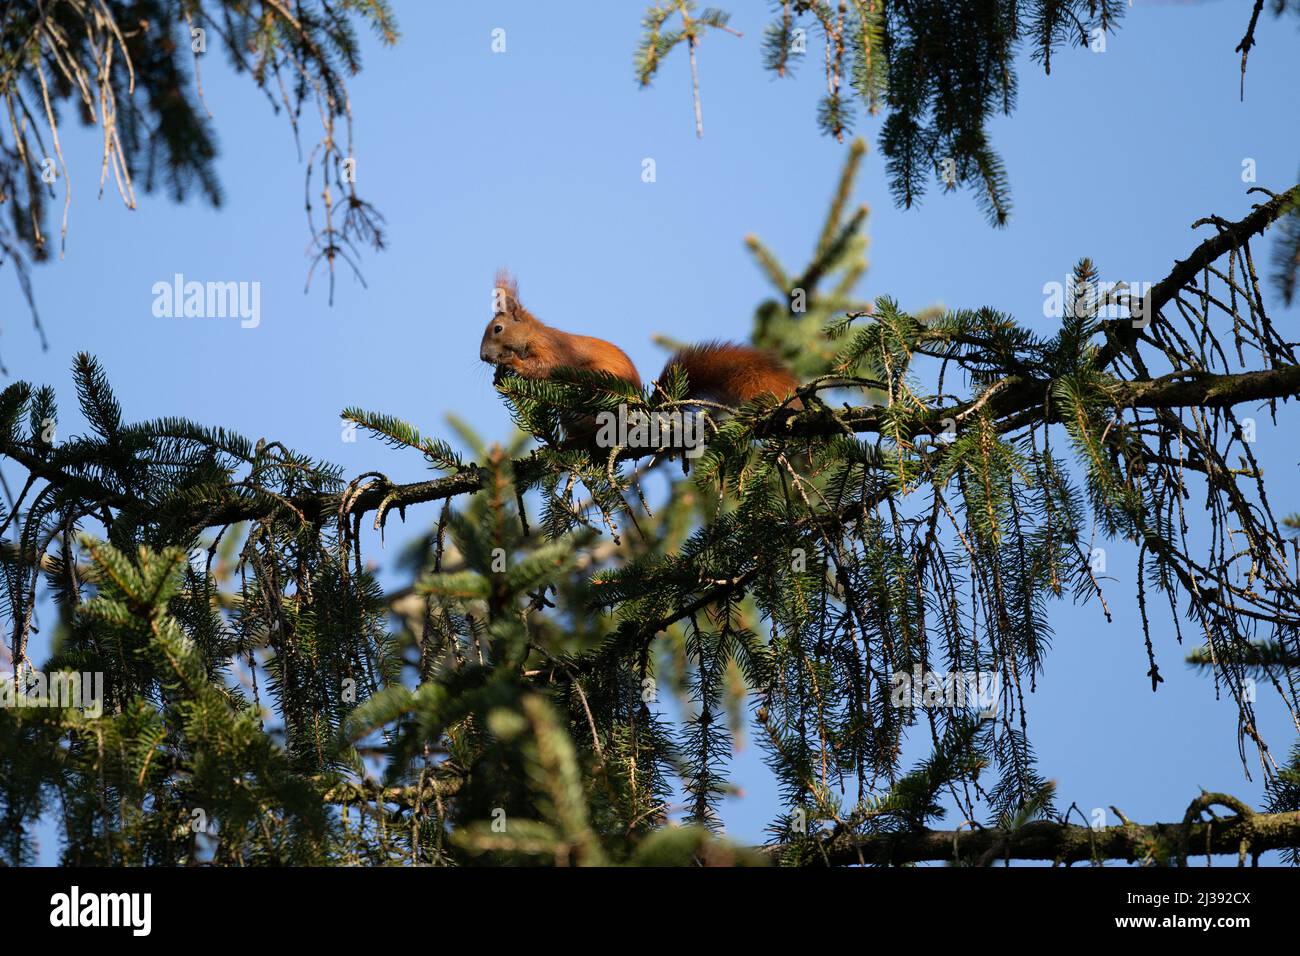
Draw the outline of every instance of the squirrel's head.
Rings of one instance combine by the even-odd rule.
[[[480,347],[480,360],[498,366],[512,366],[525,355],[538,322],[519,302],[517,284],[507,271],[501,270],[497,275],[493,295],[493,305],[494,313],[485,330]]]

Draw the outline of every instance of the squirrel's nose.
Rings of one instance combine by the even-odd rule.
[[[490,353],[489,347],[485,342],[480,349],[480,360],[486,363],[493,363],[493,358]]]

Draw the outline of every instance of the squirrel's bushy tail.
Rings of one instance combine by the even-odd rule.
[[[688,397],[710,400],[737,407],[762,395],[770,395],[781,401],[792,394],[799,385],[798,380],[773,354],[745,345],[714,341],[686,347],[675,353],[669,360],[660,376],[660,383],[676,365],[684,369],[689,382]]]

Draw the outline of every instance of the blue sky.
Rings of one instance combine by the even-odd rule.
[[[648,378],[662,365],[656,332],[684,340],[747,335],[754,306],[770,292],[741,243],[755,232],[788,264],[803,263],[812,249],[846,147],[818,134],[813,120],[822,82],[814,61],[794,80],[777,80],[761,69],[759,46],[768,4],[745,0],[722,3],[745,36],[709,35],[700,55],[705,137],[694,137],[687,62],[676,53],[650,91],[637,88],[632,68],[642,0],[586,4],[578,17],[520,0],[467,5],[397,4],[403,40],[392,50],[367,40],[364,71],[352,84],[359,191],[387,216],[389,250],[364,255],[366,289],[341,270],[332,308],[320,277],[308,293],[302,165],[286,121],[214,51],[204,65],[204,86],[218,132],[225,203],[220,210],[149,195],[128,212],[110,190],[97,202],[98,133],[64,129],[74,193],[66,260],[36,270],[35,286],[51,346],[44,353],[31,330],[11,267],[0,270],[0,349],[11,376],[54,385],[63,399],[62,438],[79,431],[68,368],[76,350],[101,359],[130,420],[176,415],[280,441],[358,472],[379,468],[398,481],[424,477],[422,461],[366,440],[344,443],[337,413],[348,405],[396,414],[433,434],[452,410],[488,437],[507,437],[510,420],[477,356],[494,270],[504,263],[517,272],[523,299],[545,322],[618,341]],[[1254,159],[1260,185],[1284,190],[1300,173],[1300,124],[1294,122],[1300,75],[1296,21],[1263,20],[1240,102],[1237,45],[1250,12],[1244,3],[1137,4],[1103,54],[1072,50],[1055,58],[1050,78],[1024,59],[1017,112],[991,127],[1013,183],[1013,214],[1007,229],[993,230],[969,195],[932,193],[917,210],[894,208],[876,149],[877,119],[858,123],[870,146],[854,199],[870,205],[871,266],[859,293],[895,296],[905,308],[991,305],[1046,333],[1042,288],[1088,254],[1110,279],[1157,281],[1203,237],[1187,227],[1209,212],[1237,219],[1249,209],[1241,162]],[[1134,821],[1179,819],[1200,786],[1258,802],[1262,789],[1256,762],[1247,781],[1237,754],[1235,709],[1187,667],[1168,620],[1155,621],[1156,650],[1167,682],[1153,696],[1131,585],[1132,554],[1119,547],[1110,553],[1112,624],[1094,606],[1055,605],[1056,639],[1029,715],[1042,773],[1058,781],[1062,805],[1117,806]],[[151,287],[179,272],[191,279],[260,281],[262,319],[255,330],[228,320],[155,318]],[[751,742],[738,756],[734,772],[746,795],[723,808],[728,829],[742,839],[757,840],[776,807],[774,787]],[[1259,445],[1276,507],[1286,510],[1296,462],[1294,443],[1261,421]],[[1261,726],[1280,759],[1295,735],[1283,710],[1264,695]],[[505,28],[507,52],[491,53],[490,33]],[[653,157],[658,181],[642,183],[641,162]],[[1288,331],[1298,315],[1273,312]],[[407,529],[435,517],[416,511]]]

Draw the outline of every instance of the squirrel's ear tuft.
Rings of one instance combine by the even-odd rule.
[[[494,288],[495,292],[494,301],[499,307],[501,311],[512,313],[518,309],[518,289],[516,280],[506,268],[502,267],[497,271]]]

